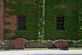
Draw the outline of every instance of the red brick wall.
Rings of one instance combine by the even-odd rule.
[[[8,39],[13,38],[11,37],[15,35],[16,25],[16,15],[13,15],[6,12],[11,12],[15,11],[15,9],[9,8],[5,8],[5,20],[3,21],[10,23],[10,25],[5,25],[5,30],[12,30],[10,32],[6,33],[5,34],[5,39]],[[7,17],[6,18],[6,16],[7,16]]]
[[[3,4],[4,4],[3,0],[0,0],[0,40],[4,39],[4,11]]]
[[[16,16],[11,15],[14,17],[7,16],[9,17],[7,19],[5,16],[5,22],[8,22],[12,24],[8,25],[5,25],[5,30],[11,30],[11,32],[10,32],[6,34],[5,33],[5,38],[13,38],[11,37],[15,35],[16,25]]]

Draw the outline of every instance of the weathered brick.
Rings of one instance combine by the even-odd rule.
[[[10,30],[12,31],[6,34],[5,35],[6,39],[8,35],[9,37],[7,38],[10,38],[15,35],[16,25],[16,16],[14,16],[10,15],[13,17],[9,17],[5,18],[5,22],[10,22],[11,24],[9,25],[5,25],[5,29]]]
[[[0,11],[0,40],[4,39],[4,11],[3,4],[3,0],[0,0],[0,6],[1,4]]]
[[[66,41],[62,39],[57,39],[59,40],[55,40],[53,43],[54,46],[58,48],[63,48],[68,47],[68,45],[67,41]]]
[[[11,12],[16,10],[13,9],[7,8],[6,8],[5,7],[5,11]]]
[[[26,44],[27,44],[27,40],[22,38],[17,38],[17,39],[12,41],[12,45],[13,45],[15,49],[24,49]]]

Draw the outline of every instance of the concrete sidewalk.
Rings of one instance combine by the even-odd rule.
[[[26,50],[12,50],[10,51],[2,51],[1,50],[0,55],[82,55],[82,50],[28,50],[30,51]]]

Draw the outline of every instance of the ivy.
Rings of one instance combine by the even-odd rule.
[[[17,3],[15,4],[10,4],[12,5],[5,3],[5,7],[7,8],[11,8],[16,10],[15,11],[8,13],[12,15],[14,15],[15,13],[16,16],[20,14],[23,15],[21,14],[25,14],[26,16],[26,30],[24,31],[19,31],[16,27],[16,35],[14,36],[19,37],[20,37],[20,36],[29,40],[30,40],[34,39],[32,40],[38,39],[39,35],[43,38],[46,39],[50,39],[52,40],[57,39],[63,37],[65,39],[80,39],[76,36],[78,35],[75,36],[76,33],[77,35],[79,31],[79,21],[78,12],[78,8],[75,6],[77,5],[79,1],[81,2],[80,5],[80,9],[79,7],[80,12],[82,12],[82,8],[81,6],[82,4],[81,5],[82,2],[81,0],[37,0],[39,1],[38,9],[36,6],[35,2],[34,1],[36,0],[23,0],[25,1],[21,0],[12,0],[14,1]],[[65,30],[61,31],[57,30],[56,27],[56,16],[59,15],[64,15],[65,17],[65,23],[64,21],[65,25],[63,26],[65,26]],[[5,30],[5,34],[6,33],[10,32],[10,30]],[[11,0],[6,0],[4,1],[10,2]],[[10,25],[9,23],[5,23],[5,24]],[[37,12],[36,8],[37,9],[39,10]],[[41,17],[36,17],[39,16]]]
[[[5,22],[4,25],[11,25],[11,23],[9,22]]]
[[[8,29],[4,30],[5,35],[6,34],[11,32],[13,30],[6,30]]]

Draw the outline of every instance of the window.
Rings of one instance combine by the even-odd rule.
[[[18,20],[18,30],[26,30],[26,16],[20,16],[19,14],[18,18],[17,22]]]
[[[56,22],[57,26],[57,29],[60,30],[64,30],[64,16],[57,16]]]

